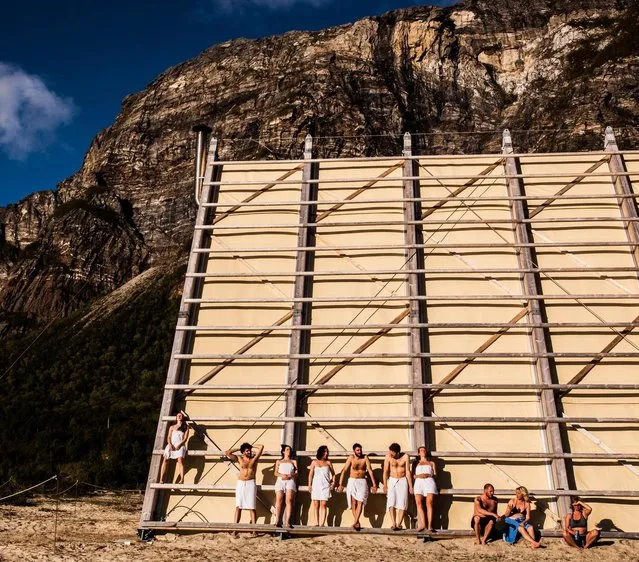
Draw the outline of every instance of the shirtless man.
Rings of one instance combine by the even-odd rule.
[[[346,490],[348,506],[352,509],[354,521],[352,528],[359,531],[361,528],[359,521],[363,508],[366,503],[369,493],[369,486],[366,476],[368,474],[372,484],[372,492],[376,494],[377,486],[368,455],[363,454],[361,444],[355,443],[353,446],[353,454],[349,456],[341,472],[338,491],[342,493],[344,478],[350,468],[348,483]]]
[[[401,447],[396,443],[392,443],[389,447],[389,451],[386,456],[384,461],[383,478],[383,489],[387,495],[387,509],[390,513],[392,530],[400,530],[403,520],[405,512],[408,506],[408,499],[409,493],[413,495],[413,485],[410,467],[410,456],[401,452]]]
[[[497,513],[498,500],[494,495],[494,489],[493,485],[488,483],[484,487],[483,495],[475,497],[474,504],[474,513],[471,522],[471,528],[475,530],[476,543],[484,545],[487,544],[487,540],[494,528],[495,522],[499,520]]]
[[[236,500],[235,523],[238,524],[241,518],[241,511],[245,509],[250,511],[250,524],[256,524],[256,497],[257,491],[255,478],[257,463],[263,452],[264,446],[259,444],[252,446],[248,443],[243,443],[239,449],[227,450],[224,455],[232,461],[240,463],[240,470],[236,487]],[[236,452],[240,452],[241,456],[237,457]],[[254,448],[256,451],[255,455],[253,452]]]

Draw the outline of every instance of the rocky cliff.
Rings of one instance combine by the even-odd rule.
[[[194,147],[191,125],[207,122],[221,138],[221,158],[272,158],[300,155],[304,135],[312,133],[321,156],[398,154],[402,132],[418,133],[418,148],[425,152],[470,152],[499,150],[500,135],[490,131],[511,127],[519,148],[530,150],[601,148],[602,126],[618,127],[621,146],[636,148],[639,144],[639,91],[639,29],[636,0],[469,0],[448,8],[423,7],[401,10],[318,32],[294,32],[258,40],[241,39],[214,46],[193,59],[166,71],[143,91],[127,97],[114,124],[97,135],[88,150],[81,169],[50,192],[37,193],[0,211],[0,332],[58,316],[115,289],[152,265],[173,265],[184,258],[192,232],[195,209],[191,188]]]

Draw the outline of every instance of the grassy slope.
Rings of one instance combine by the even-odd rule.
[[[135,486],[145,481],[179,304],[179,295],[184,269],[180,270],[155,278],[151,286],[109,314],[83,328],[79,321],[87,311],[79,311],[71,317],[53,324],[6,375],[2,381],[5,392],[0,400],[5,428],[0,434],[0,448],[3,452],[3,461],[0,465],[0,482],[12,476],[19,483],[37,482],[57,472],[73,481],[77,479],[107,486]],[[38,334],[33,332],[21,338],[0,342],[0,374],[4,372]]]

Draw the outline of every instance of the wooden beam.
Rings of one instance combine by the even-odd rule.
[[[623,158],[619,151],[613,129],[608,126],[605,131],[605,143],[604,150],[611,153],[608,163],[612,178],[615,191],[620,197],[618,200],[621,216],[628,221],[624,223],[626,234],[628,241],[635,244],[631,249],[633,261],[639,276],[639,225],[637,225],[638,214],[636,204],[633,198],[627,196],[634,195],[629,176],[625,175],[627,171]]]
[[[610,343],[606,345],[599,355],[596,356],[575,375],[569,380],[567,384],[572,385],[576,385],[582,381],[594,367],[598,365],[602,360],[605,357],[620,343],[625,340],[625,337],[633,331],[634,326],[628,326],[621,331]],[[639,322],[639,315],[633,321],[633,323]],[[561,394],[566,394],[570,390],[566,390]]]
[[[339,209],[345,204],[352,202],[359,195],[383,179],[386,178],[398,169],[402,167],[402,162],[400,162],[390,167],[377,177],[368,179],[371,180],[363,186],[357,189],[350,194],[346,198],[329,209],[321,213],[316,220],[319,222],[331,214]],[[323,204],[331,202],[322,201]],[[325,182],[329,180],[321,180]]]
[[[609,159],[604,157],[590,167],[582,174],[577,177],[572,181],[561,189],[555,193],[556,194],[545,201],[537,205],[532,209],[530,209],[527,222],[541,212],[558,199],[562,198],[563,195],[572,188],[581,182]]]
[[[329,381],[340,371],[351,362],[359,355],[360,355],[382,337],[390,332],[392,328],[385,328],[380,330],[373,336],[360,345],[350,356],[344,359],[327,373],[314,382],[315,385],[323,385]],[[407,308],[403,311],[390,322],[394,325],[399,323],[409,315],[409,309]],[[325,356],[323,354],[317,357]]]
[[[405,267],[411,270],[417,270],[424,269],[424,262],[423,248],[417,248],[423,241],[421,231],[414,222],[422,215],[421,206],[418,201],[408,201],[403,204],[404,219],[405,223],[404,230],[406,249],[406,258]],[[408,341],[410,353],[413,355],[428,351],[428,337],[425,328],[418,326],[426,321],[425,301],[409,300],[408,311],[409,336]],[[426,376],[427,372],[426,361],[424,357],[413,356],[410,361],[410,383],[415,384],[422,384],[428,382]],[[424,276],[409,272],[407,276],[407,295],[410,297],[426,295]],[[411,437],[413,450],[422,445],[426,445],[430,449],[425,423],[415,423],[412,427]],[[411,397],[411,408],[413,416],[423,416],[425,411],[425,398],[423,389],[414,388]],[[405,179],[403,183],[403,196],[405,200],[420,199],[420,180]],[[419,167],[416,160],[406,159],[404,163],[404,177],[418,177]],[[405,133],[404,138],[403,156],[406,158],[412,156],[412,143],[410,133]]]
[[[520,423],[543,424],[631,424],[639,423],[639,417],[600,417],[522,416],[425,416],[420,417],[412,416],[310,416],[306,417],[302,416],[289,417],[285,416],[199,416],[190,418],[193,422],[201,423],[220,423],[233,424],[237,426],[247,423],[283,423],[287,421],[298,423],[318,422],[331,423],[368,423],[372,424],[389,423],[431,422],[454,423]],[[167,422],[175,420],[175,416],[167,416],[162,419]]]
[[[212,222],[212,226],[216,226],[221,221],[230,215],[255,199],[267,191],[271,189],[299,171],[303,168],[302,164],[288,171],[273,182],[269,183],[263,187],[256,190],[241,202],[231,206],[231,208],[223,213],[219,213]]]
[[[298,247],[313,247],[315,243],[315,227],[301,226],[315,221],[316,208],[312,206],[300,206],[299,214]],[[301,189],[301,200],[308,200],[317,199],[317,184],[309,182],[313,179],[317,179],[319,167],[315,164],[310,163],[304,165]],[[307,380],[309,359],[290,358],[288,365],[287,382],[290,386]],[[311,329],[305,330],[295,330],[291,331],[289,351],[292,356],[310,352],[310,343]],[[312,302],[295,302],[293,305],[291,326],[312,325]],[[312,297],[313,276],[296,275],[294,287],[294,298]],[[299,449],[300,435],[300,426],[290,422],[284,424],[282,442],[291,446],[293,450]],[[314,253],[305,251],[298,251],[296,257],[296,274],[309,272],[313,269]],[[296,389],[287,389],[286,394],[286,402],[285,415],[294,416],[302,412],[298,398],[298,393]],[[304,157],[308,160],[312,159],[312,136],[306,135]]]
[[[466,359],[452,371],[441,380],[438,384],[442,384],[446,385],[451,382],[467,367],[473,362],[477,355],[482,353],[497,341],[501,336],[505,335],[512,326],[505,326],[499,330],[478,348],[474,352],[475,355]],[[528,309],[524,308],[514,317],[510,320],[509,324],[516,325],[517,322],[528,314]],[[437,389],[430,392],[431,396],[441,393],[445,389]]]
[[[540,355],[535,362],[536,382],[547,384],[553,383],[544,328],[536,327],[530,330],[531,349]],[[524,272],[521,276],[522,292],[528,296],[536,298],[528,300],[529,317],[532,324],[543,324],[542,307],[538,290],[541,284],[537,275]],[[533,240],[528,226],[519,221],[528,217],[524,200],[513,200],[509,203],[515,239],[516,243],[529,243]],[[569,489],[569,483],[566,463],[564,459],[552,459],[551,464],[552,482],[554,488]],[[550,424],[545,428],[547,452],[554,453],[564,452],[560,428],[558,424]],[[559,410],[555,401],[555,393],[549,390],[543,390],[539,393],[542,416],[557,417]],[[519,247],[516,252],[520,268],[529,268],[537,266],[530,247]],[[512,178],[507,181],[507,192],[510,197],[520,197],[524,195],[524,189],[521,180],[517,178]],[[504,165],[505,174],[519,174],[518,161],[512,157],[506,157]],[[505,156],[514,153],[510,131],[504,130],[502,150]],[[570,511],[570,499],[563,497],[558,500],[559,517],[563,519]]]
[[[438,451],[434,450],[429,453],[434,458],[445,459],[449,458],[476,459],[484,460],[491,459],[547,459],[554,458],[577,459],[593,461],[593,464],[600,461],[639,460],[639,453],[558,453],[554,454],[541,452],[534,453],[524,452],[488,452],[475,450],[463,451]],[[190,457],[202,457],[223,460],[225,457],[223,452],[219,451],[191,450],[188,453]],[[367,451],[366,454],[371,457],[371,462],[382,462],[388,451]],[[331,449],[331,457],[344,458],[352,454],[351,450],[336,451]],[[274,458],[279,459],[281,455],[280,450],[275,451],[264,451],[262,458]],[[297,457],[315,457],[317,451],[303,451],[297,450],[295,453]],[[153,450],[153,455],[164,455],[164,449]],[[417,456],[417,451],[404,451],[411,456]],[[580,427],[574,423],[575,428]]]
[[[192,333],[176,330],[166,380],[166,385],[177,384],[183,371],[184,363],[177,358],[177,354],[187,352],[192,340]],[[177,321],[177,327],[195,323],[197,306],[188,306],[187,299],[196,296],[199,292],[202,284],[201,280],[187,277],[186,276]],[[153,457],[151,461],[140,521],[145,521],[153,519],[157,501],[156,490],[150,486],[158,480],[161,462],[160,457]],[[163,448],[168,430],[166,419],[173,411],[175,400],[175,391],[165,387],[154,444],[154,448]],[[207,258],[193,251],[206,245],[209,235],[203,231],[195,230],[192,242],[187,268],[187,272],[191,273],[202,272],[206,270]],[[210,202],[214,195],[214,189],[205,181],[202,189],[201,202],[196,215],[196,225],[201,225],[210,220],[211,210],[204,207],[204,203]],[[213,136],[210,140],[206,166],[205,177],[212,181],[221,171],[221,167],[213,167],[217,152],[218,141]]]

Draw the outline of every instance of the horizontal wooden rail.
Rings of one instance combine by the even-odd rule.
[[[639,497],[639,490],[529,490],[529,494],[539,497],[579,496],[596,497],[609,497],[622,498]],[[235,492],[235,485],[214,484],[151,484],[152,488],[157,489],[186,491],[190,490],[199,491],[208,491]],[[439,495],[452,495],[475,496],[484,492],[480,489],[445,489],[443,488],[439,490]],[[496,495],[512,495],[513,490],[509,489],[494,490]],[[275,485],[258,485],[257,488],[265,491],[275,491]],[[298,486],[298,491],[308,492],[308,486]],[[333,491],[334,494],[339,492]]]
[[[334,270],[322,271],[294,272],[290,271],[284,272],[280,271],[236,272],[196,273],[187,275],[187,277],[200,278],[260,278],[308,276],[358,276],[391,275],[402,276],[413,273],[434,275],[440,274],[516,274],[529,272],[550,273],[588,273],[599,274],[604,272],[609,273],[636,273],[636,267],[604,267],[554,267],[532,268],[464,268],[415,269],[369,270],[360,271]]]
[[[311,330],[316,331],[347,330],[372,330],[389,328],[400,331],[407,330],[411,328],[448,329],[474,329],[483,330],[489,328],[527,328],[536,327],[559,328],[608,328],[617,327],[622,328],[639,327],[639,323],[628,322],[572,323],[549,322],[538,324],[518,323],[446,323],[426,322],[428,323],[404,324],[364,324],[308,325],[261,325],[239,326],[178,326],[177,331],[203,331],[226,332],[279,331]]]
[[[142,521],[140,525],[141,530],[147,529],[159,531],[212,532],[236,532],[273,534],[283,536],[291,535],[304,536],[349,535],[361,534],[379,536],[395,536],[437,539],[448,539],[474,536],[474,531],[466,529],[462,530],[438,529],[434,532],[420,531],[409,529],[395,531],[389,528],[376,527],[372,528],[363,527],[359,530],[355,530],[350,527],[320,527],[300,525],[296,524],[292,529],[284,529],[273,525],[259,524],[255,525],[205,522]],[[600,537],[606,539],[639,539],[639,532],[630,532],[602,531]],[[561,531],[541,530],[541,535],[546,538],[561,538]]]
[[[497,295],[484,294],[474,295],[420,295],[406,296],[386,295],[323,297],[297,297],[293,298],[277,297],[266,298],[260,297],[246,298],[242,297],[232,298],[199,298],[185,299],[184,302],[190,304],[247,304],[252,303],[259,304],[307,302],[312,303],[345,303],[368,302],[398,302],[417,301],[442,302],[460,301],[464,302],[475,301],[528,301],[535,300],[542,301],[559,300],[634,300],[639,299],[639,294],[631,294],[623,293],[619,294],[604,293],[600,294],[584,294],[518,295],[507,294]]]
[[[542,357],[569,358],[587,358],[600,357],[623,358],[639,358],[639,352],[550,352],[546,353],[520,352],[496,352],[470,353],[461,351],[448,353],[440,352],[413,354],[415,353],[370,353],[366,354],[360,353],[344,353],[340,354],[330,353],[285,354],[177,354],[173,357],[182,360],[220,360],[235,359],[256,360],[279,359],[285,360],[294,359],[323,359],[327,360],[338,359],[396,359],[407,360],[414,357],[419,357],[435,359],[442,358],[483,358],[487,359],[504,358],[519,358],[530,359]]]
[[[378,199],[344,199],[340,200],[326,199],[299,201],[289,200],[262,202],[237,202],[207,203],[202,206],[215,208],[224,207],[274,207],[287,206],[296,207],[304,205],[311,205],[316,206],[326,205],[330,206],[334,205],[391,204],[413,203],[418,202],[425,203],[429,202],[444,203],[459,202],[463,203],[472,202],[496,202],[548,200],[550,197],[553,201],[572,200],[578,201],[608,199],[614,200],[621,199],[638,199],[639,194],[629,194],[631,195],[602,193],[601,194],[567,195],[545,195],[501,196],[483,196],[455,197],[439,196],[435,197]],[[206,228],[200,225],[198,229]]]
[[[536,453],[518,452],[488,452],[466,451],[431,451],[431,457],[445,459],[449,458],[488,459],[547,459],[558,458],[591,460],[595,461],[610,460],[639,460],[639,454],[635,453],[626,454],[612,453],[548,453],[540,452]],[[188,450],[188,456],[193,457],[218,458],[222,460],[226,458],[222,452],[195,450]],[[366,454],[372,457],[373,462],[383,460],[388,451],[367,451]],[[352,454],[350,451],[330,451],[331,458],[345,458]],[[262,458],[281,459],[280,451],[264,451]],[[295,456],[315,458],[317,451],[297,451]],[[164,455],[164,449],[152,451],[154,455]],[[405,452],[413,457],[417,456],[416,451]]]
[[[286,223],[238,225],[214,225],[216,231],[223,230],[235,231],[240,230],[257,230],[262,231],[266,229],[295,229],[301,226],[322,228],[327,227],[339,227],[395,226],[414,225],[447,225],[453,228],[463,225],[477,225],[481,226],[499,224],[511,225],[516,224],[561,223],[573,223],[579,227],[580,223],[591,222],[639,222],[639,218],[602,217],[556,217],[524,219],[519,221],[515,221],[511,219],[483,219],[449,220],[434,220],[430,219],[410,221],[389,221],[379,220],[332,222]]]
[[[474,154],[462,155],[458,154],[444,155],[379,156],[331,158],[295,159],[270,160],[261,162],[253,160],[223,161],[216,160],[212,165],[226,167],[234,165],[242,166],[263,164],[267,162],[271,164],[335,163],[334,164],[353,162],[401,162],[405,160],[416,160],[420,162],[440,162],[440,165],[446,165],[448,160],[485,160],[489,162],[495,161],[500,162],[504,158],[502,153],[488,153],[486,154]],[[600,156],[605,156],[609,157],[613,154],[619,154],[631,156],[639,154],[638,150],[626,150],[613,152],[599,151],[581,151],[560,153],[544,152],[518,153],[509,154],[508,158],[561,158],[561,163],[566,163],[566,157],[580,158],[575,163],[583,162],[583,157]],[[493,134],[502,134],[499,130]],[[554,160],[551,164],[558,164]],[[443,131],[441,135],[447,135]],[[327,168],[331,170],[336,168]]]
[[[201,416],[189,418],[192,422],[225,423],[231,423],[235,425],[258,422],[269,423],[283,423],[287,422],[298,423],[397,423],[429,422],[442,423],[524,423],[589,424],[630,424],[639,423],[639,417],[610,417],[606,418],[594,417],[560,417],[540,416],[536,417],[518,416],[509,417],[489,416],[380,416],[361,417],[345,416],[328,417],[268,416]],[[175,416],[163,416],[162,421],[175,421]]]
[[[344,183],[379,182],[383,183],[408,181],[435,182],[461,180],[494,179],[540,179],[573,178],[577,177],[584,178],[603,178],[610,179],[613,174],[603,172],[564,172],[554,173],[505,174],[464,174],[442,175],[426,175],[406,176],[402,175],[394,176],[388,175],[383,177],[377,176],[345,177],[341,178],[327,177],[307,181],[312,184],[340,184]],[[299,185],[299,180],[240,180],[234,181],[224,180],[205,182],[205,185],[220,187],[229,186],[258,186],[266,184],[273,185]],[[639,172],[622,172],[614,174],[614,176],[638,176]],[[206,203],[204,207],[213,206],[217,204]]]
[[[178,390],[206,391],[237,390],[245,390],[249,391],[262,390],[285,390],[289,389],[321,391],[352,390],[407,390],[418,389],[431,390],[438,389],[455,391],[462,390],[594,390],[639,391],[639,384],[617,384],[613,383],[595,384],[584,383],[574,384],[509,384],[457,383],[439,384],[433,383],[413,384],[409,383],[397,384],[380,383],[374,384],[330,384],[295,384],[291,385],[283,384],[253,384],[249,385],[233,384],[210,385],[204,384],[173,384],[165,385],[165,389]]]
[[[289,246],[273,247],[251,247],[201,248],[193,251],[194,253],[213,254],[264,253],[289,252],[311,252],[315,253],[328,252],[387,250],[398,251],[420,249],[484,249],[507,248],[556,248],[562,250],[566,248],[613,247],[636,247],[635,243],[624,241],[615,242],[611,241],[563,241],[561,242],[543,242],[521,243],[510,242],[490,243],[450,243],[436,242],[420,244],[382,244],[339,246],[307,246],[293,247]]]

